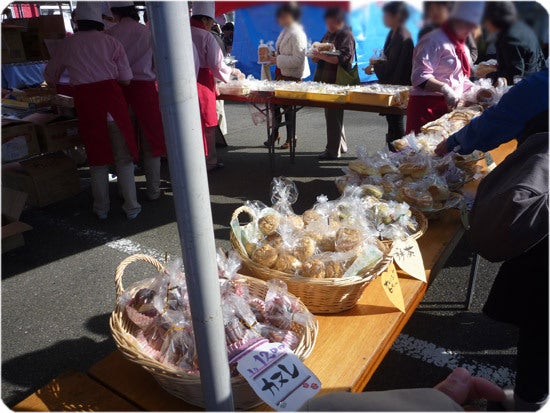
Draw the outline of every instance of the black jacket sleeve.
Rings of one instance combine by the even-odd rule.
[[[391,39],[387,49],[386,61],[377,62],[374,66],[374,70],[381,83],[389,84],[408,85],[411,83],[412,57],[414,47],[413,42],[411,37],[406,35],[401,31],[397,31]]]

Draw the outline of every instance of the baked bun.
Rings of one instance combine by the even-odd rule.
[[[274,214],[270,214],[264,216],[258,220],[258,227],[262,234],[269,236],[276,233],[280,223],[280,217]]]
[[[325,263],[325,278],[341,278],[344,274],[344,268],[342,264],[333,261],[329,261]]]
[[[294,256],[290,254],[280,254],[277,259],[273,268],[276,270],[290,274],[294,274],[301,269],[302,263]]]
[[[302,262],[308,260],[315,253],[316,247],[316,242],[310,237],[306,236],[298,240],[295,249],[294,247],[294,252],[297,258]]]
[[[322,261],[313,259],[305,262],[302,267],[302,276],[310,278],[325,278],[325,265]]]
[[[253,253],[251,258],[255,262],[261,265],[269,268],[273,267],[278,258],[278,254],[276,250],[271,246],[266,244],[256,249]]]
[[[358,230],[350,228],[341,228],[336,232],[335,248],[337,252],[344,252],[351,251],[357,248],[361,245],[362,241],[361,233]]]

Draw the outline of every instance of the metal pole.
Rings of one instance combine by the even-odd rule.
[[[158,76],[160,101],[179,233],[185,267],[194,332],[199,361],[203,395],[207,410],[228,411],[233,409],[233,403],[222,313],[216,258],[214,234],[196,83],[193,55],[193,50],[187,2],[149,2],[148,7],[153,37],[154,54]]]

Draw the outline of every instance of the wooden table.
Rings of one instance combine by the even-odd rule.
[[[407,313],[402,313],[393,307],[383,291],[380,282],[380,277],[369,284],[356,307],[346,312],[329,315],[318,315],[319,333],[314,350],[306,363],[321,380],[324,392],[344,391],[361,392],[368,382],[425,294],[428,285],[412,278],[398,270]],[[123,398],[140,409],[162,411],[184,411],[198,409],[166,393],[145,370],[123,358],[122,354],[116,351],[93,366],[89,372],[89,376],[108,391]],[[458,210],[451,210],[436,221],[430,221],[427,232],[419,241],[428,280],[432,280],[441,269],[465,232]],[[516,148],[516,142],[511,142],[490,152],[497,164]],[[41,399],[39,391],[15,407],[21,410],[28,407],[50,408],[48,403],[39,403],[36,398]],[[118,399],[110,397],[100,404],[108,410],[117,410]],[[478,183],[473,182],[466,187],[467,192],[475,192]],[[67,397],[76,397],[67,389]],[[257,410],[265,410],[267,406],[262,406]],[[92,397],[87,395],[84,401]]]
[[[279,128],[286,125],[288,136],[295,136],[296,128],[296,112],[305,107],[310,107],[327,108],[368,112],[377,113],[385,115],[406,115],[406,109],[392,106],[378,106],[348,103],[337,103],[333,102],[317,101],[306,99],[292,99],[276,97],[270,92],[253,92],[248,95],[243,96],[222,94],[218,96],[218,100],[223,100],[244,103],[248,103],[252,105],[266,116],[267,142],[271,143],[268,147],[271,161],[273,162],[275,151],[275,138]],[[287,125],[286,123],[278,122],[274,112],[275,105],[283,107],[284,112],[294,112],[293,121]],[[291,139],[290,146],[290,157],[291,163],[294,163],[295,157],[295,142]]]

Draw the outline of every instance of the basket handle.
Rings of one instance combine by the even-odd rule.
[[[258,219],[257,218],[253,210],[247,206],[243,205],[235,210],[232,215],[231,221],[236,220],[238,221],[238,218],[241,213],[244,213],[248,215],[253,220],[251,221],[255,221]]]
[[[122,282],[122,278],[125,270],[127,266],[133,263],[138,261],[142,261],[148,263],[152,265],[160,272],[166,271],[164,267],[159,261],[152,257],[144,254],[135,254],[128,257],[121,262],[116,269],[115,274],[115,278],[116,290],[117,298],[124,293],[124,288]]]

